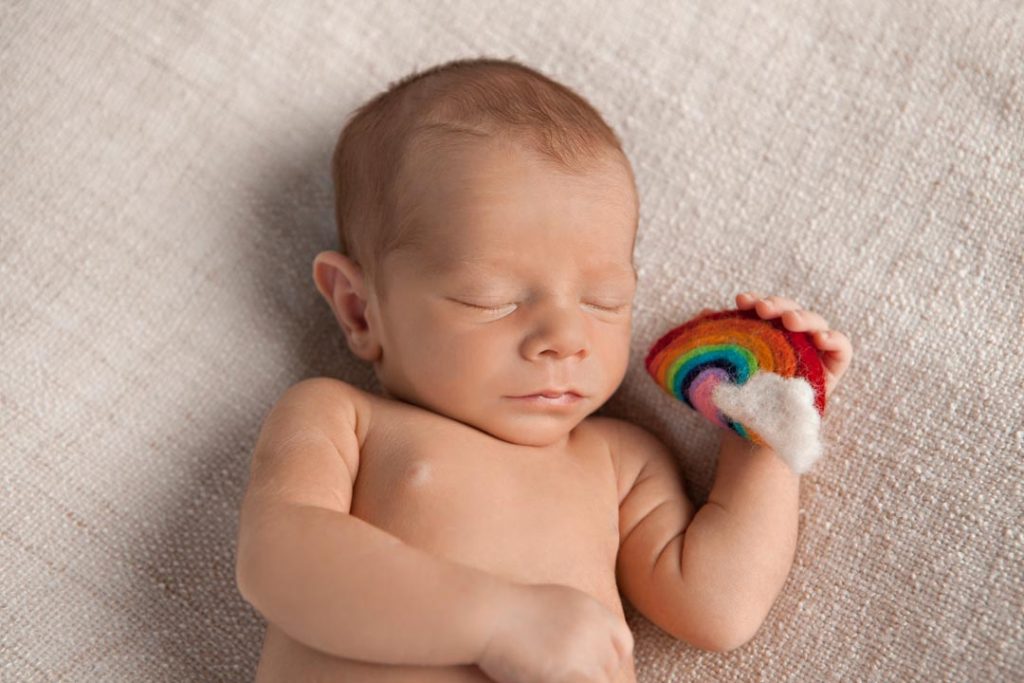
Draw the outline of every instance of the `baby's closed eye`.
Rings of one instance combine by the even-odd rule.
[[[589,304],[585,304],[599,309],[608,311],[619,312],[624,310],[630,306],[630,303],[613,304],[603,305],[595,303],[591,303]]]
[[[514,303],[491,304],[479,303],[474,303],[457,299],[449,299],[462,307],[478,310],[477,311],[490,313],[509,312],[516,306]]]
[[[491,304],[475,303],[453,299],[457,303],[463,306],[491,314],[504,313],[510,313],[518,307],[518,303],[504,303],[496,305]],[[603,314],[620,314],[625,312],[630,307],[629,303],[620,304],[612,303],[605,304],[586,302],[581,302],[581,305],[599,311]]]

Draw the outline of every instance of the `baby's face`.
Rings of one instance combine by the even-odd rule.
[[[637,202],[628,171],[613,157],[600,169],[580,176],[562,172],[521,148],[490,142],[444,155],[444,171],[414,175],[422,165],[412,156],[409,167],[415,190],[406,196],[425,244],[389,254],[382,267],[390,292],[377,312],[382,353],[375,367],[386,394],[462,421],[508,442],[534,446],[561,445],[570,430],[607,400],[619,386],[627,369],[631,327],[631,309],[637,283],[632,257]],[[581,397],[570,402],[516,398],[550,389],[573,389]]]

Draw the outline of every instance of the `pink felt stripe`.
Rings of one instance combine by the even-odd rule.
[[[729,376],[727,371],[721,368],[708,368],[700,373],[692,382],[689,389],[689,399],[697,410],[708,419],[724,428],[729,428],[721,418],[719,410],[712,400],[712,392],[719,383],[729,381]]]

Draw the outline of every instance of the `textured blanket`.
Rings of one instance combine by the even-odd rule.
[[[602,413],[632,419],[658,434],[677,453],[693,500],[702,504],[711,485],[720,430],[658,389],[643,367],[643,354],[660,334],[704,308],[727,308],[744,289],[793,298],[850,337],[856,354],[822,421],[823,457],[802,480],[799,543],[793,570],[761,630],[749,644],[728,653],[705,652],[670,638],[627,604],[639,681],[1018,681],[1024,679],[1024,494],[1024,9],[1019,1],[878,1],[496,2],[74,2],[0,3],[0,679],[14,681],[251,681],[266,623],[236,592],[234,573],[237,516],[252,447],[265,412],[287,386],[304,377],[328,374],[374,391],[372,373],[352,356],[310,277],[312,256],[335,246],[328,163],[335,138],[351,109],[411,70],[465,56],[515,57],[575,88],[594,103],[621,135],[636,171],[642,205],[636,260],[640,274],[630,372]]]

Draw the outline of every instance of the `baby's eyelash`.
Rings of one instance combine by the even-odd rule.
[[[515,304],[505,304],[493,307],[481,306],[468,303],[464,305],[470,306],[477,309],[488,311],[498,311]]]
[[[613,312],[617,312],[623,309],[628,307],[628,304],[618,305],[620,306],[608,307],[602,306],[595,304],[587,304],[604,311]]]
[[[493,312],[499,311],[515,304],[510,303],[491,307],[478,305],[460,301],[457,302],[466,306],[481,310]],[[585,304],[587,305],[600,310],[608,312],[618,312],[628,307],[630,304],[624,304],[612,307],[601,306],[596,304]]]

